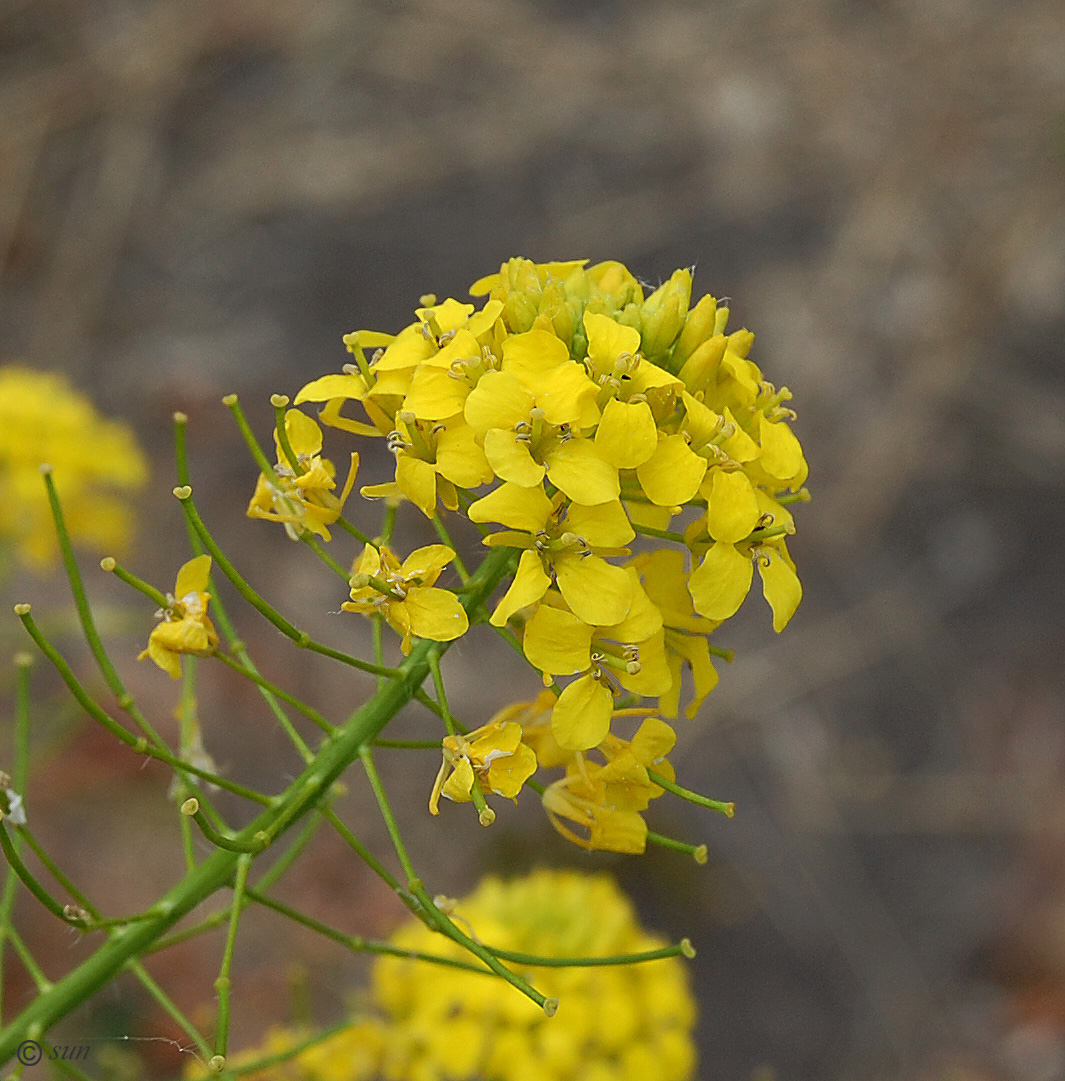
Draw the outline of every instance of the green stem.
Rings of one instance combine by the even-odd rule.
[[[683,842],[649,831],[647,835],[647,841],[658,846],[681,852],[692,856],[698,864],[702,865],[706,863],[708,857],[706,845],[694,845]]]
[[[681,544],[685,544],[685,539],[684,535],[673,531],[662,530],[647,526],[633,524],[633,528],[638,534],[671,541]]]
[[[257,889],[248,888],[246,893],[249,898],[262,906],[273,910],[295,922],[358,953],[371,953],[419,960],[484,975],[492,975],[488,970],[477,964],[396,946],[390,943],[368,940],[358,936],[349,935],[309,916],[273,898],[263,895]]]
[[[251,865],[251,855],[244,855],[238,861],[228,930],[219,975],[214,984],[218,997],[218,1016],[215,1041],[216,1056],[220,1056],[224,1062],[227,1052],[229,1026],[231,979],[230,975],[239,920],[243,906],[248,873]]]
[[[55,985],[44,975],[25,942],[12,925],[5,929],[7,937],[11,942],[23,965],[30,976],[39,994],[49,992]]]
[[[570,958],[546,957],[538,955],[487,947],[493,955],[503,960],[518,964],[540,967],[584,967],[617,966],[641,963],[679,956],[690,958],[695,957],[694,948],[686,937],[675,945],[642,952],[605,956],[577,957]]]
[[[412,888],[419,881],[403,842],[392,810],[374,763],[370,746],[367,742],[360,748],[359,755],[368,777],[387,829],[407,880],[408,888]],[[428,650],[430,657],[434,651]]]
[[[271,395],[271,401],[275,414],[275,434],[283,456],[296,476],[301,476],[306,472],[291,444],[288,436],[286,422],[286,408],[290,402],[286,395]]]
[[[113,575],[145,596],[161,609],[165,610],[171,602],[162,592],[123,567],[112,557],[106,557],[100,562],[101,569]]]
[[[714,800],[680,786],[658,773],[648,769],[647,774],[652,783],[690,802],[721,813],[730,818],[734,817],[735,809],[735,803]]]
[[[438,513],[431,520],[435,530],[442,543],[452,550],[455,554],[453,563],[464,587],[468,583],[470,576],[464,563],[456,548],[442,519],[442,515]]]
[[[14,745],[15,766],[12,781],[16,793],[25,798],[29,764],[30,685],[29,670],[33,659],[30,654],[22,652],[14,656],[16,693]],[[7,933],[10,927],[18,878],[13,868],[8,869],[0,899],[0,1024],[2,1019],[4,976],[4,961]],[[21,849],[21,837],[17,835],[12,843],[17,855]]]
[[[270,836],[265,833],[257,833],[249,840],[245,840],[234,834],[224,835],[213,827],[200,808],[198,799],[193,797],[185,801],[181,808],[181,813],[191,818],[197,825],[206,839],[218,848],[243,854],[258,854],[270,843]]]
[[[104,680],[115,695],[121,709],[127,713],[143,734],[158,748],[165,749],[166,744],[136,706],[109,658],[96,628],[92,612],[76,560],[50,469],[44,473],[44,481],[59,545],[82,631]]]
[[[39,1037],[61,1018],[109,982],[129,961],[147,950],[209,895],[232,882],[239,854],[221,848],[212,853],[153,906],[153,916],[128,927],[123,934],[111,938],[49,990],[39,995],[0,1035],[0,1061],[6,1061],[24,1039]],[[261,831],[275,838],[317,807],[339,776],[359,754],[362,747],[377,736],[394,715],[413,697],[414,691],[429,674],[428,651],[436,645],[421,639],[382,690],[354,711],[335,737],[326,743],[296,781],[260,813],[238,836],[248,841]],[[483,603],[506,574],[507,559],[505,550],[490,553],[472,578],[477,587],[461,598],[468,613]]]
[[[87,920],[73,910],[73,906],[65,906],[50,895],[28,869],[13,846],[5,825],[0,822],[0,847],[12,870],[42,905],[63,922],[82,930],[86,927]]]

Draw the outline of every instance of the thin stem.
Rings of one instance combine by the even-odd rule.
[[[149,974],[139,959],[134,958],[126,965],[151,996],[189,1038],[193,1040],[201,1054],[206,1058],[210,1053],[209,1046],[206,1040],[164,990]]]
[[[321,1031],[282,1051],[267,1055],[240,1066],[227,1066],[225,1072],[226,1078],[237,1078],[270,1070],[274,1066],[282,1065],[297,1057],[307,1050],[324,1042],[351,1027],[351,1020],[346,1020]]]
[[[215,1053],[224,1059],[227,1053],[230,1007],[231,979],[230,975],[240,915],[243,905],[248,873],[251,865],[251,855],[244,855],[238,860],[229,925],[219,975],[214,984],[218,997],[218,1016],[215,1041]]]
[[[377,860],[339,817],[332,807],[327,807],[322,810],[323,816],[366,865],[398,894],[404,896],[404,891],[398,880]]]
[[[694,845],[683,842],[649,831],[646,838],[649,843],[691,855],[699,865],[703,865],[708,861],[707,845]]]
[[[548,957],[520,952],[487,947],[493,955],[503,960],[518,964],[540,967],[590,967],[627,965],[648,962],[677,956],[694,957],[694,950],[689,940],[685,938],[678,944],[647,951],[607,956],[575,957],[570,958]]]
[[[27,653],[18,653],[15,658],[15,675],[16,693],[14,747],[15,762],[12,781],[15,792],[24,797],[28,778],[29,754],[30,690],[29,670],[33,657]],[[10,927],[18,878],[13,868],[9,867],[0,899],[0,1024],[2,1024],[2,1016],[4,977],[4,960],[7,932]],[[12,843],[17,855],[21,851],[21,837],[16,835]]]
[[[470,576],[463,561],[442,520],[442,515],[438,513],[431,520],[434,528],[441,541],[455,553],[453,562],[463,585],[468,583]]]
[[[65,923],[84,930],[86,922],[79,910],[74,910],[72,906],[65,906],[54,898],[37,880],[23,862],[13,846],[5,825],[0,822],[0,846],[12,870],[43,906]]]
[[[730,818],[734,817],[735,811],[735,803],[710,799],[676,784],[657,772],[647,769],[647,775],[652,783],[690,802],[721,813]]]
[[[270,843],[270,836],[264,832],[258,833],[250,840],[246,841],[235,835],[226,836],[214,828],[201,810],[198,799],[192,797],[184,802],[181,807],[181,813],[191,818],[198,826],[206,839],[216,847],[243,854],[258,854]]]
[[[802,487],[796,492],[782,494],[775,497],[777,502],[782,505],[786,505],[798,502],[808,502],[811,498],[811,494],[806,487]]]
[[[344,567],[331,555],[325,549],[309,529],[305,529],[299,534],[299,539],[318,556],[318,558],[347,583],[350,578],[350,571]]]
[[[121,581],[135,589],[154,603],[161,609],[165,610],[171,602],[162,592],[123,567],[112,557],[106,557],[100,562],[101,569],[112,574]]]
[[[440,668],[438,650],[432,650],[429,654],[429,663],[437,699],[441,713],[448,735],[455,736],[456,732],[454,720],[448,705],[445,687]]]
[[[345,518],[340,516],[336,520],[336,524],[350,535],[361,542],[372,547],[376,547],[370,539],[356,527]]]
[[[39,994],[47,993],[54,987],[53,983],[44,975],[25,942],[12,925],[5,929],[5,935],[11,942],[23,965],[30,976]]]
[[[419,881],[402,840],[395,818],[374,763],[371,748],[367,743],[360,748],[359,755],[368,777],[394,847],[407,880],[408,888],[412,888]]]
[[[286,421],[286,408],[290,402],[286,395],[272,395],[271,401],[275,414],[275,435],[282,454],[297,477],[307,472],[293,448],[288,435]]]
[[[104,680],[115,695],[121,709],[127,713],[141,732],[159,748],[165,748],[166,744],[136,706],[114,667],[98,634],[92,612],[77,563],[51,472],[49,468],[42,472],[58,542],[82,631]]]
[[[549,999],[537,990],[523,978],[506,967],[484,946],[461,931],[452,920],[439,910],[420,882],[413,882],[412,892],[421,905],[423,916],[430,925],[481,959],[491,970],[541,1007],[548,1016],[552,1016],[557,1009],[558,999]]]
[[[281,487],[274,467],[265,454],[249,425],[236,394],[229,394],[222,398],[223,403],[233,415],[239,430],[249,450],[262,472],[275,487]]]
[[[344,946],[356,953],[372,953],[424,961],[479,974],[488,975],[493,974],[481,965],[396,946],[390,943],[364,939],[360,936],[350,935],[321,922],[280,901],[262,894],[256,889],[249,887],[246,892],[248,898],[323,936]]]
[[[639,525],[634,523],[632,527],[639,534],[684,544],[685,540],[684,535],[673,531],[661,530],[649,526]]]

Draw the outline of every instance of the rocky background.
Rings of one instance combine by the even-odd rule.
[[[217,536],[281,609],[337,643],[363,642],[325,578],[279,532],[242,516],[256,473],[219,398],[237,390],[264,439],[273,420],[267,400],[345,362],[340,335],[359,326],[398,330],[424,292],[458,296],[507,257],[621,259],[649,284],[694,263],[697,291],[732,297],[733,323],[757,331],[754,357],[772,381],[792,386],[814,491],[793,546],[807,599],[778,640],[758,599],[727,630],[738,655],[696,722],[682,728],[681,780],[739,805],[732,823],[674,803],[658,814],[655,829],[710,844],[707,869],[665,852],[642,859],[587,858],[555,838],[532,799],[484,832],[464,807],[430,821],[423,804],[437,764],[431,752],[383,762],[429,888],[459,895],[483,872],[544,862],[610,867],[636,899],[648,924],[695,940],[703,1079],[1065,1079],[1065,688],[1062,555],[1065,530],[1065,15],[1058,0],[742,0],[733,4],[537,0],[6,0],[0,18],[0,359],[65,371],[107,411],[129,417],[153,456],[154,478],[133,567],[165,588],[185,553],[169,453],[171,412],[189,412],[194,484]],[[180,860],[164,773],[141,765],[77,717],[41,671],[31,815],[71,876],[111,912],[146,903],[175,880]],[[307,986],[316,1017],[335,1019],[357,987],[362,967],[337,949],[254,912],[242,924],[233,1040],[247,1044],[291,1013],[291,987]],[[205,669],[201,710],[208,748],[233,775],[276,787],[298,765],[250,688]],[[324,834],[287,889],[323,918],[365,934],[387,933],[400,906]],[[252,655],[280,682],[340,718],[371,688],[351,675],[292,654],[270,629],[241,614]],[[451,652],[448,671],[458,712],[473,724],[537,681],[481,637]],[[116,648],[135,693],[165,722],[175,702],[167,679],[131,662],[151,620],[114,582],[91,579],[94,596],[116,610]],[[209,1028],[220,938],[155,957],[150,969]],[[132,982],[104,995],[70,1022],[69,1033],[176,1034]],[[26,903],[19,909],[46,972],[57,976],[87,950]],[[354,775],[344,815],[381,852],[385,834]],[[146,1076],[170,1076],[185,1061],[170,1043],[139,1044]],[[9,585],[10,598],[63,607],[63,586],[28,578]],[[412,512],[402,519],[411,538],[431,537]],[[13,970],[4,1009],[27,992]]]

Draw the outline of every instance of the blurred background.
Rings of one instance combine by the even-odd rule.
[[[219,399],[236,390],[262,439],[269,438],[271,392],[289,392],[346,362],[340,335],[360,327],[398,331],[424,293],[459,296],[508,257],[618,259],[653,286],[679,266],[695,265],[697,292],[732,297],[732,324],[756,331],[753,356],[770,380],[792,387],[814,500],[799,509],[794,551],[807,598],[779,640],[758,598],[718,637],[738,654],[695,722],[681,724],[680,781],[739,806],[732,822],[675,802],[652,808],[652,829],[710,845],[707,868],[661,850],[642,858],[587,857],[555,837],[533,798],[483,831],[467,807],[430,819],[423,806],[439,759],[431,752],[382,756],[382,766],[430,891],[462,895],[483,872],[547,863],[611,868],[653,928],[695,941],[703,1079],[895,1078],[1048,1081],[1065,1077],[1065,588],[1061,565],[1065,519],[1065,14],[1058,0],[808,0],[804,4],[515,0],[5,0],[0,21],[0,359],[66,372],[105,412],[131,420],[153,461],[132,568],[165,589],[186,553],[170,452],[172,411],[188,412],[194,487],[222,545],[281,610],[313,633],[351,650],[368,642],[324,573],[275,527],[242,516],[257,473]],[[108,911],[147,903],[176,880],[181,860],[165,778],[80,721],[38,665],[35,773],[27,800],[39,832],[74,879]],[[317,1018],[336,1019],[360,982],[361,965],[336,948],[254,912],[242,923],[233,1038],[239,1047],[290,1015],[291,986],[306,984]],[[232,776],[276,790],[299,764],[250,687],[201,665],[201,716],[207,748]],[[324,833],[285,888],[321,917],[364,934],[386,934],[403,910]],[[290,650],[263,621],[238,613],[252,655],[273,678],[338,720],[369,693],[371,682]],[[457,714],[473,725],[538,682],[483,633],[451,651],[446,668]],[[89,578],[94,598],[117,614],[115,651],[137,697],[165,726],[177,699],[160,671],[133,663],[152,616],[110,579]],[[154,958],[148,967],[208,1027],[221,940],[213,937]],[[173,1035],[171,1024],[132,982],[102,994],[69,1030]],[[58,976],[90,950],[26,903],[20,909],[46,972]],[[377,852],[387,850],[377,814],[354,777],[343,814]],[[63,608],[63,584],[25,577],[8,584],[10,599]],[[142,1045],[149,1077],[180,1070],[182,1057],[165,1043]],[[400,526],[422,544],[433,535],[409,506]],[[29,993],[12,973],[7,1004]],[[400,722],[425,738],[426,714]],[[332,457],[342,460],[349,446],[333,432]],[[364,459],[365,480],[385,459]]]

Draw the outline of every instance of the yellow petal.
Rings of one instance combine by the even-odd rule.
[[[592,546],[613,548],[623,546],[635,537],[635,533],[619,500],[614,500],[592,506],[573,503],[567,508],[564,524],[566,529],[576,534]]]
[[[753,575],[753,569],[750,558],[737,550],[733,545],[719,541],[711,547],[698,567],[689,578],[689,588],[696,612],[711,619],[723,620],[732,616],[739,608],[749,591]]]
[[[188,594],[204,592],[207,587],[212,563],[210,555],[203,554],[188,561],[179,569],[175,587],[175,597],[179,600]]]
[[[652,456],[637,468],[637,477],[647,497],[655,504],[666,507],[682,506],[695,496],[707,470],[707,461],[691,450],[683,435],[677,434],[661,438]]]
[[[590,850],[609,851],[627,854],[642,854],[646,849],[647,824],[637,811],[613,811],[605,810],[597,815],[587,846]]]
[[[562,443],[547,455],[545,463],[550,481],[576,503],[594,505],[618,499],[620,488],[616,468],[599,456],[592,441],[582,438],[573,438]]]
[[[442,420],[463,412],[468,390],[466,384],[449,376],[449,370],[423,364],[414,374],[403,403],[403,409],[412,413],[419,419],[431,421]]]
[[[471,793],[474,777],[474,771],[469,762],[464,759],[459,759],[455,765],[454,770],[442,787],[441,794],[455,802],[470,802],[472,798]]]
[[[444,544],[435,544],[418,548],[405,559],[400,569],[400,573],[405,580],[415,585],[429,586],[434,584],[445,566],[455,559],[455,551]]]
[[[483,450],[477,443],[473,429],[459,418],[453,418],[437,436],[436,459],[436,469],[441,476],[462,488],[474,488],[493,480],[493,473]]]
[[[489,766],[487,778],[489,788],[492,792],[510,799],[515,799],[525,782],[537,770],[537,759],[533,750],[525,744],[519,744],[513,754],[493,760]]]
[[[770,423],[762,413],[759,418],[759,439],[761,446],[760,465],[768,474],[782,481],[788,481],[801,477],[805,480],[805,462],[799,442],[786,422]],[[800,478],[797,483],[803,483]]]
[[[598,373],[612,373],[615,360],[623,354],[635,355],[639,351],[640,341],[639,331],[632,327],[622,325],[606,315],[586,311],[583,320],[588,343],[588,358]]]
[[[659,760],[671,752],[676,742],[676,734],[672,727],[657,717],[648,717],[641,724],[631,742],[631,750],[636,760],[646,767],[656,769]]]
[[[772,609],[774,630],[779,633],[787,625],[802,599],[802,588],[798,576],[790,562],[775,545],[766,545],[758,550],[758,569],[762,580],[763,594]]]
[[[408,454],[401,453],[396,458],[396,483],[406,498],[419,507],[428,518],[434,517],[436,506],[436,472],[431,464]]]
[[[500,428],[492,428],[484,435],[484,454],[492,470],[501,480],[512,482],[526,488],[531,488],[540,484],[546,472],[545,467],[534,460],[530,452],[528,443],[518,438],[517,432]]]
[[[293,402],[296,406],[307,401],[319,402],[334,399],[352,399],[361,400],[365,397],[367,390],[365,381],[361,375],[337,374],[330,374],[308,383],[298,392]]]
[[[546,374],[533,385],[536,395],[536,404],[543,409],[546,422],[556,426],[569,425],[583,431],[599,419],[599,410],[595,403],[598,388],[589,378],[584,366],[573,361],[568,361]]]
[[[731,458],[738,462],[743,463],[755,460],[760,455],[760,449],[758,445],[737,422],[730,409],[726,407],[723,412],[723,416],[727,424],[732,426],[733,434],[721,440],[721,446]]]
[[[298,409],[289,409],[285,415],[285,429],[291,446],[296,455],[317,455],[322,449],[322,433],[317,423]],[[284,461],[283,453],[275,430],[275,443],[278,463]]]
[[[758,505],[754,490],[749,479],[742,471],[728,472],[716,467],[712,472],[712,485],[708,497],[707,529],[711,537],[718,541],[734,544],[746,538],[755,527],[759,517]]]
[[[518,378],[525,386],[538,389],[542,378],[554,369],[570,361],[569,350],[556,335],[541,329],[534,329],[523,333],[509,336],[504,342],[502,349],[502,366],[504,371]]]
[[[464,634],[469,628],[468,618],[456,595],[448,590],[432,587],[411,589],[405,601],[390,605],[391,609],[403,607],[406,612],[410,633],[418,637],[444,642],[453,640]]]
[[[611,399],[605,405],[595,436],[595,446],[598,454],[619,469],[635,468],[645,462],[654,454],[657,447],[657,430],[650,406],[644,401],[632,403]]]
[[[552,504],[542,487],[526,487],[507,482],[470,506],[468,513],[470,520],[476,523],[497,522],[508,527],[533,533],[543,529],[553,510]]]
[[[609,731],[613,707],[613,697],[609,690],[589,675],[578,679],[564,689],[553,710],[551,723],[552,733],[561,748],[569,750],[585,750],[600,744]]]
[[[624,569],[610,564],[598,556],[564,552],[554,559],[554,564],[559,589],[573,613],[584,622],[598,626],[608,626],[618,623],[626,617],[632,602],[634,584]]]
[[[493,428],[512,429],[520,422],[529,420],[530,412],[534,404],[534,395],[519,380],[516,376],[506,371],[490,371],[483,375],[466,399],[464,410],[466,421],[481,436]],[[452,383],[459,386],[460,380],[448,379]]]
[[[618,623],[604,630],[604,636],[620,642],[635,643],[642,642],[661,630],[663,623],[662,614],[640,584],[638,574],[634,568],[627,566],[626,570],[632,583],[632,601],[624,619]]]
[[[492,626],[505,626],[506,622],[515,612],[539,601],[551,584],[551,580],[543,569],[540,557],[535,551],[525,551],[520,558],[518,568],[513,581],[503,598],[498,603],[490,619]]]
[[[571,613],[542,603],[525,627],[522,644],[526,658],[541,671],[554,675],[572,675],[589,670],[591,665],[590,652],[593,628]]]
[[[149,658],[159,667],[174,679],[181,678],[180,658],[178,654],[167,649],[158,642],[153,634],[149,639],[147,648],[138,655],[138,661]]]

